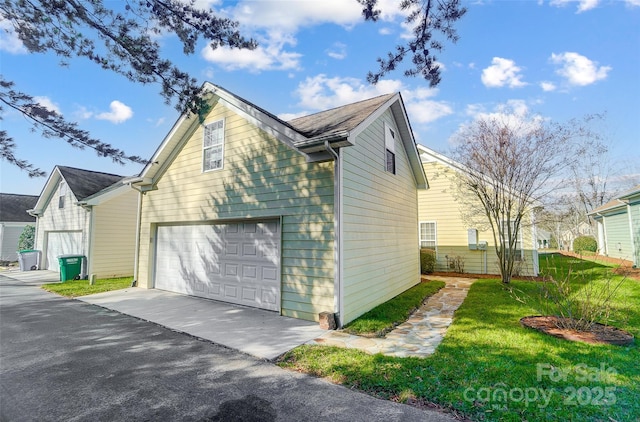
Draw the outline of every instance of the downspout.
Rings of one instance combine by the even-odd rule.
[[[341,175],[339,161],[339,156],[336,152],[330,145],[328,140],[325,140],[324,145],[326,150],[334,159],[334,274],[334,311],[337,315],[336,326],[342,329],[343,303],[342,268],[341,259],[342,245],[341,226]]]
[[[140,245],[141,217],[141,213],[142,199],[143,193],[141,188],[135,187],[132,183],[128,183],[130,187],[138,192],[137,210],[136,225],[135,249],[134,252],[134,272],[133,276],[134,278],[131,284],[131,287],[137,287],[137,280],[139,264],[139,249]]]
[[[91,272],[90,270],[90,266],[93,262],[89,262],[89,257],[93,257],[93,253],[92,249],[94,244],[94,217],[93,206],[86,204],[88,203],[83,201],[79,201],[75,204],[79,206],[89,214],[89,224],[87,236],[87,247],[85,263],[86,263],[86,268],[84,268],[84,273],[81,273],[81,277],[89,277]],[[83,227],[83,235],[85,231]]]
[[[596,215],[601,217],[602,221],[602,242],[603,244],[601,250],[602,251],[604,256],[608,256],[608,243],[606,227],[606,220],[604,216],[600,213],[596,213]]]

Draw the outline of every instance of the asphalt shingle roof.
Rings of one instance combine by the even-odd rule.
[[[34,208],[38,200],[38,196],[0,193],[0,222],[35,222],[36,218],[28,214],[26,211]]]
[[[124,176],[87,170],[63,166],[57,166],[67,183],[69,187],[78,200],[82,200],[120,181],[124,178]]]
[[[298,132],[309,138],[321,135],[329,135],[354,129],[368,117],[377,109],[396,94],[392,93],[372,98],[343,106],[302,117],[290,120],[287,123]]]

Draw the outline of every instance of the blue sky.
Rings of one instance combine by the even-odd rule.
[[[203,44],[193,56],[184,56],[171,34],[159,39],[168,56],[200,81],[213,82],[286,120],[385,93],[401,91],[417,142],[446,154],[451,147],[449,140],[461,125],[490,114],[531,112],[560,122],[592,113],[608,113],[605,122],[597,128],[609,139],[615,175],[640,180],[640,0],[518,1],[488,1],[466,2],[468,13],[457,25],[460,38],[457,44],[447,44],[438,58],[444,69],[440,85],[433,90],[421,79],[403,77],[401,71],[389,74],[376,86],[367,85],[366,72],[377,67],[376,58],[387,53],[408,34],[395,0],[380,0],[384,18],[379,23],[364,23],[356,0],[263,0],[255,1],[198,1],[241,23],[241,30],[261,42],[257,51],[212,51]],[[0,65],[3,77],[16,83],[16,88],[38,97],[40,102],[54,108],[99,138],[129,153],[150,158],[179,115],[173,107],[164,104],[156,85],[140,86],[100,69],[84,60],[73,60],[64,68],[56,56],[27,53],[7,28],[7,21],[0,23]],[[57,164],[125,175],[138,174],[141,165],[121,166],[98,156],[91,150],[75,150],[62,141],[45,139],[30,131],[25,118],[7,110],[0,123],[18,143],[18,154],[48,172]],[[47,179],[32,179],[4,161],[0,161],[0,191],[38,195]]]

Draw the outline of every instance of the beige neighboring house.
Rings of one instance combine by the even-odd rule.
[[[472,227],[462,215],[469,212],[457,199],[455,179],[457,172],[464,171],[460,164],[441,154],[421,145],[417,145],[429,184],[429,189],[418,192],[419,204],[419,219],[420,247],[436,250],[436,271],[455,271],[461,269],[466,273],[487,274],[500,274],[492,233],[488,221],[485,227]],[[539,268],[537,248],[534,241],[537,237],[535,226],[527,224],[521,229],[517,246],[517,261],[518,275],[538,276]]]
[[[418,220],[417,191],[425,189],[427,184],[400,93],[388,94],[307,116],[285,121],[218,86],[206,83],[203,88],[209,93],[211,109],[201,122],[196,115],[180,117],[137,179],[129,181],[142,192],[139,257],[136,276],[138,285],[275,311],[286,316],[317,321],[321,312],[335,313],[342,325],[420,282],[417,226]]]
[[[3,193],[0,193],[0,261],[4,261],[13,262],[18,260],[18,245],[20,236],[27,225],[35,225],[35,218],[27,213],[27,210],[33,208],[39,196]]]
[[[59,271],[58,256],[68,254],[83,255],[87,257],[87,266],[84,270],[83,275],[95,274],[97,278],[132,276],[134,267],[135,241],[138,193],[122,182],[123,176],[62,166],[56,166],[51,173],[34,208],[28,212],[37,218],[35,248],[42,251],[41,269]]]
[[[576,238],[582,236],[590,236],[595,238],[592,228],[587,221],[581,221],[573,227],[562,232],[560,236],[560,243],[559,248],[563,250],[573,251],[573,243]]]

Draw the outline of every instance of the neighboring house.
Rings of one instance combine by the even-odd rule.
[[[73,254],[83,255],[87,257],[86,275],[94,274],[99,278],[129,276],[133,274],[134,264],[137,212],[137,193],[127,185],[122,183],[123,176],[61,166],[56,166],[51,173],[36,204],[29,213],[37,217],[35,248],[42,250],[43,261],[40,269],[59,270],[58,255]]]
[[[20,236],[27,225],[35,225],[35,218],[26,212],[33,207],[38,199],[39,196],[14,194],[0,193],[0,261],[6,261],[13,262],[18,260],[18,244]]]
[[[589,223],[584,221],[580,221],[580,222],[570,229],[563,231],[560,236],[560,243],[559,247],[564,250],[571,251],[573,250],[573,244],[574,240],[578,237],[585,236],[593,236],[593,232],[592,228]]]
[[[201,123],[197,116],[181,116],[137,179],[130,182],[143,193],[142,200],[137,282],[140,287],[161,289],[275,311],[285,316],[317,321],[321,312],[335,313],[342,325],[420,282],[417,225],[417,190],[426,188],[427,183],[400,94],[384,95],[286,122],[221,88],[206,82],[211,108]]]
[[[422,145],[417,145],[429,184],[429,189],[418,192],[419,207],[420,247],[436,250],[436,271],[458,271],[461,269],[468,273],[485,274],[500,274],[492,233],[488,222],[482,227],[472,227],[463,216],[471,212],[460,201],[456,189],[455,179],[457,172],[464,171],[462,165]],[[525,223],[520,231],[516,254],[516,266],[520,275],[537,275],[539,270],[537,247],[533,244],[536,237],[535,226]],[[474,212],[484,212],[479,210]]]
[[[606,256],[631,261],[636,268],[640,265],[640,184],[609,202],[593,210],[589,214],[597,223],[599,253]]]
[[[537,240],[536,247],[539,249],[548,249],[550,246],[551,236],[551,232],[538,228],[536,228],[536,242]]]

